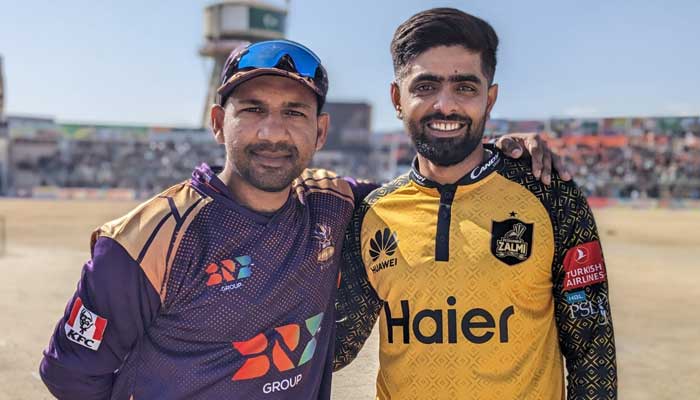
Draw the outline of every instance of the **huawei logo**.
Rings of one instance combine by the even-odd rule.
[[[376,231],[374,238],[370,240],[370,249],[369,253],[372,258],[372,262],[377,261],[383,252],[387,256],[393,256],[397,249],[398,241],[396,232],[391,232],[389,228],[384,228],[386,229]]]

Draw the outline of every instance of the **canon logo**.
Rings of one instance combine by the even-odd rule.
[[[497,152],[493,157],[486,162],[486,163],[479,167],[477,167],[471,172],[470,176],[472,180],[478,179],[484,172],[495,165],[500,159],[500,158]]]

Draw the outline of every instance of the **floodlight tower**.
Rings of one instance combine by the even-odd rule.
[[[200,49],[200,55],[214,59],[214,65],[210,76],[207,96],[205,100],[202,122],[202,126],[209,126],[209,109],[216,99],[216,90],[220,85],[221,74],[227,57],[231,51],[244,41],[253,42],[272,39],[284,38],[287,9],[257,0],[222,0],[205,7],[205,16],[204,29],[205,43]]]

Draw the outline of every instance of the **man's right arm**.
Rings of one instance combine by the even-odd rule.
[[[85,264],[76,292],[68,304],[64,314],[58,323],[40,365],[41,378],[51,393],[59,399],[109,399],[115,374],[157,314],[161,304],[160,296],[148,279],[140,266],[118,242],[110,238],[101,237],[94,243],[92,259]]]
[[[343,246],[339,285],[336,297],[336,315],[334,372],[341,369],[353,361],[370,335],[373,327],[379,315],[383,302],[378,296],[368,279],[361,252],[361,227],[364,216],[369,208],[368,204],[361,199],[365,198],[364,194],[357,203],[352,220],[347,229]]]

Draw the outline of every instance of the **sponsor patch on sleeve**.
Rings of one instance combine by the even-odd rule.
[[[77,297],[74,303],[68,320],[65,325],[66,337],[70,340],[93,351],[97,351],[101,343],[108,320],[101,317],[88,309],[84,306],[80,297]]]
[[[567,303],[569,304],[573,304],[582,302],[587,301],[587,297],[585,291],[586,290],[579,290],[574,292],[570,292],[565,294]]]
[[[599,240],[581,244],[569,249],[566,254],[563,263],[565,271],[565,280],[563,290],[569,290],[589,286],[606,280],[606,274],[605,263],[602,255],[602,251]]]
[[[571,319],[595,319],[599,325],[607,325],[609,322],[609,317],[607,309],[608,305],[608,301],[606,295],[600,295],[594,298],[568,305]]]

